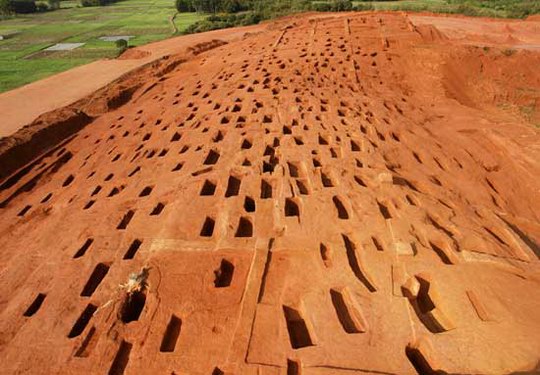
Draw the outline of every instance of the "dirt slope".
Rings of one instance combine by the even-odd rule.
[[[22,168],[0,182],[0,359],[7,374],[314,374],[498,374],[534,370],[540,360],[540,269],[539,133],[532,120],[517,109],[540,91],[537,52],[520,49],[510,56],[503,54],[506,45],[476,46],[399,12],[292,17],[272,24],[267,31],[232,43],[194,46],[192,57],[173,57],[165,64],[134,74],[129,98],[114,103],[116,85],[66,110],[48,115],[52,118],[84,113],[88,122]],[[538,111],[538,100],[532,105],[533,120]]]

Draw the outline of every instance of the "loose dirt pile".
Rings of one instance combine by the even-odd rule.
[[[21,155],[31,162],[0,179],[0,355],[5,373],[214,374],[422,374],[441,373],[480,374],[531,371],[538,366],[540,349],[540,222],[540,138],[535,123],[538,118],[540,82],[537,51],[518,49],[508,54],[507,45],[484,47],[456,39],[432,25],[416,24],[405,14],[388,13],[292,17],[270,24],[267,30],[235,42],[193,46],[191,57],[174,57],[141,70],[69,108],[42,118],[37,131],[3,147],[7,150],[27,144]],[[47,141],[47,124],[56,124],[54,141]],[[79,123],[58,124],[72,115]]]

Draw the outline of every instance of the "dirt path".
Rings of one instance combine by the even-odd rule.
[[[0,137],[11,135],[43,113],[68,105],[88,95],[134,69],[142,66],[165,56],[183,52],[191,45],[208,41],[216,38],[230,41],[241,37],[247,33],[263,30],[266,26],[262,25],[255,25],[246,27],[212,31],[205,33],[177,37],[135,48],[133,52],[141,51],[144,58],[134,59],[99,60],[52,76],[4,93],[0,94],[0,112],[2,116],[2,122],[0,126]]]

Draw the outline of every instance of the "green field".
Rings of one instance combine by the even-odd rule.
[[[437,13],[447,13],[462,14],[470,16],[478,16],[508,18],[524,18],[531,14],[536,14],[540,13],[540,0],[410,0],[388,1],[381,1],[353,0],[352,3],[358,10],[392,10],[415,11],[427,11]],[[333,0],[316,0],[315,3],[331,3]]]
[[[168,19],[176,13],[173,0],[127,0],[102,7],[78,7],[76,1],[62,2],[62,9],[50,12],[27,15],[20,15],[14,18],[0,20],[0,35],[10,31],[21,32],[10,39],[0,40],[0,93],[68,69],[101,58],[114,57],[118,54],[115,43],[98,40],[102,36],[127,35],[136,36],[129,41],[130,46],[136,46],[170,37],[174,31]],[[39,53],[43,49],[60,42],[65,43],[80,42],[87,43],[83,47],[67,52]],[[178,14],[175,20],[176,27],[181,31],[204,16],[193,13]]]
[[[353,5],[364,4],[368,4],[372,5],[375,10],[390,10],[413,9],[416,7],[420,9],[428,8],[449,7],[451,6],[447,1],[443,0],[402,0],[400,1],[372,1],[368,2],[360,1],[353,1]]]

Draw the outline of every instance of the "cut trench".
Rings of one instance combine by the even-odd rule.
[[[294,200],[290,198],[286,198],[285,203],[285,207],[284,212],[285,210],[285,216],[289,217],[291,216],[295,216],[299,217],[300,215],[299,208],[297,204]]]
[[[239,222],[236,233],[235,232],[235,237],[252,237],[253,235],[253,225],[248,217],[240,217]]]
[[[93,243],[95,241],[91,238],[90,238],[85,241],[85,242],[74,255],[73,258],[78,258],[83,256]]]
[[[300,193],[300,194],[305,195],[309,195],[309,189],[307,188],[307,184],[301,180],[296,180],[296,182],[298,189]]]
[[[94,292],[108,273],[111,264],[102,263],[98,263],[84,287],[80,295],[80,296],[85,297],[90,297]]]
[[[135,255],[139,249],[142,244],[142,241],[138,239],[135,239],[131,244],[127,251],[126,252],[123,258],[125,260],[133,259]]]
[[[366,330],[366,324],[362,315],[358,308],[354,304],[351,299],[352,298],[347,292],[334,289],[330,289],[331,299],[339,321],[346,333],[351,334],[365,332]]]
[[[133,345],[128,342],[123,340],[121,343],[116,355],[114,359],[108,374],[111,375],[123,375],[128,364],[129,360],[130,353]]]
[[[85,338],[81,344],[81,345],[74,355],[76,357],[88,357],[93,348],[97,343],[96,329],[95,327],[91,327],[88,333]]]
[[[245,199],[244,204],[244,208],[246,211],[247,212],[255,212],[256,209],[256,205],[255,200],[248,196],[246,196]]]
[[[222,259],[219,269],[214,270],[215,279],[214,280],[214,287],[219,288],[229,287],[232,281],[235,267],[232,263],[225,259]]]
[[[133,217],[135,213],[135,211],[133,210],[129,210],[123,217],[121,221],[117,227],[118,230],[122,230],[126,229]]]
[[[225,195],[226,198],[234,196],[237,196],[239,193],[241,183],[240,179],[233,176],[229,176],[228,183]]]
[[[30,210],[32,206],[31,205],[27,205],[22,209],[21,209],[19,213],[16,215],[21,217],[23,216]]]
[[[313,341],[305,321],[300,312],[294,308],[284,305],[283,309],[291,345],[293,349],[297,349],[314,345]]]
[[[150,195],[153,189],[153,186],[147,186],[140,192],[139,197],[144,197]]]
[[[177,341],[180,334],[182,322],[176,315],[172,315],[165,331],[161,344],[160,348],[160,352],[174,352]]]
[[[163,210],[165,206],[163,203],[160,202],[156,204],[156,205],[153,209],[150,214],[150,216],[156,216],[160,215]]]
[[[387,206],[379,202],[377,202],[380,212],[384,219],[392,219],[392,217],[389,210],[388,210]]]
[[[364,273],[361,268],[357,257],[356,250],[356,246],[349,238],[349,237],[342,233],[342,236],[346,249],[347,256],[349,264],[353,272],[360,282],[365,285],[366,288],[372,293],[376,291],[376,289],[374,285],[368,278]]]
[[[345,220],[349,219],[349,215],[341,200],[336,196],[335,195],[332,199],[337,211],[339,220],[340,219]]]
[[[79,336],[84,330],[93,316],[98,307],[92,304],[88,304],[79,317],[73,326],[71,330],[68,335],[68,338],[73,338]]]
[[[332,263],[331,256],[331,251],[324,243],[320,243],[320,254],[324,264],[325,264],[326,267],[331,267]]]
[[[421,352],[419,348],[414,347],[410,344],[405,348],[405,353],[408,359],[415,369],[419,375],[442,375],[447,373],[440,370],[435,370],[429,362],[428,358]]]
[[[444,264],[453,264],[453,263],[443,249],[431,242],[429,242],[430,245],[433,250],[438,256]]]
[[[206,165],[212,165],[216,164],[219,159],[220,155],[219,153],[213,150],[210,150],[203,164]]]
[[[323,186],[326,187],[334,187],[334,185],[332,181],[326,174],[322,173],[321,174],[321,181]]]
[[[377,237],[373,236],[371,238],[373,243],[375,247],[378,251],[384,251],[384,247],[382,246],[381,242]]]
[[[211,237],[213,234],[215,224],[215,220],[209,217],[206,218],[200,233],[200,236],[205,237]]]
[[[216,184],[211,181],[207,180],[206,179],[200,192],[200,196],[213,196],[215,192],[216,188]]]
[[[142,291],[134,291],[134,292],[127,294],[121,309],[121,319],[124,323],[128,323],[133,321],[137,321],[139,318],[145,305],[146,299],[146,294]]]
[[[289,162],[286,164],[288,164],[289,172],[290,176],[295,178],[299,177],[299,170],[298,166],[293,163]]]
[[[46,297],[46,294],[40,293],[39,293],[31,304],[24,313],[23,316],[28,317],[30,317],[37,313],[38,311],[41,307]]]
[[[272,198],[272,186],[265,180],[261,180],[261,191],[260,198],[263,199],[268,199]]]
[[[287,375],[301,375],[301,374],[300,370],[301,366],[299,362],[293,360],[287,359]]]

